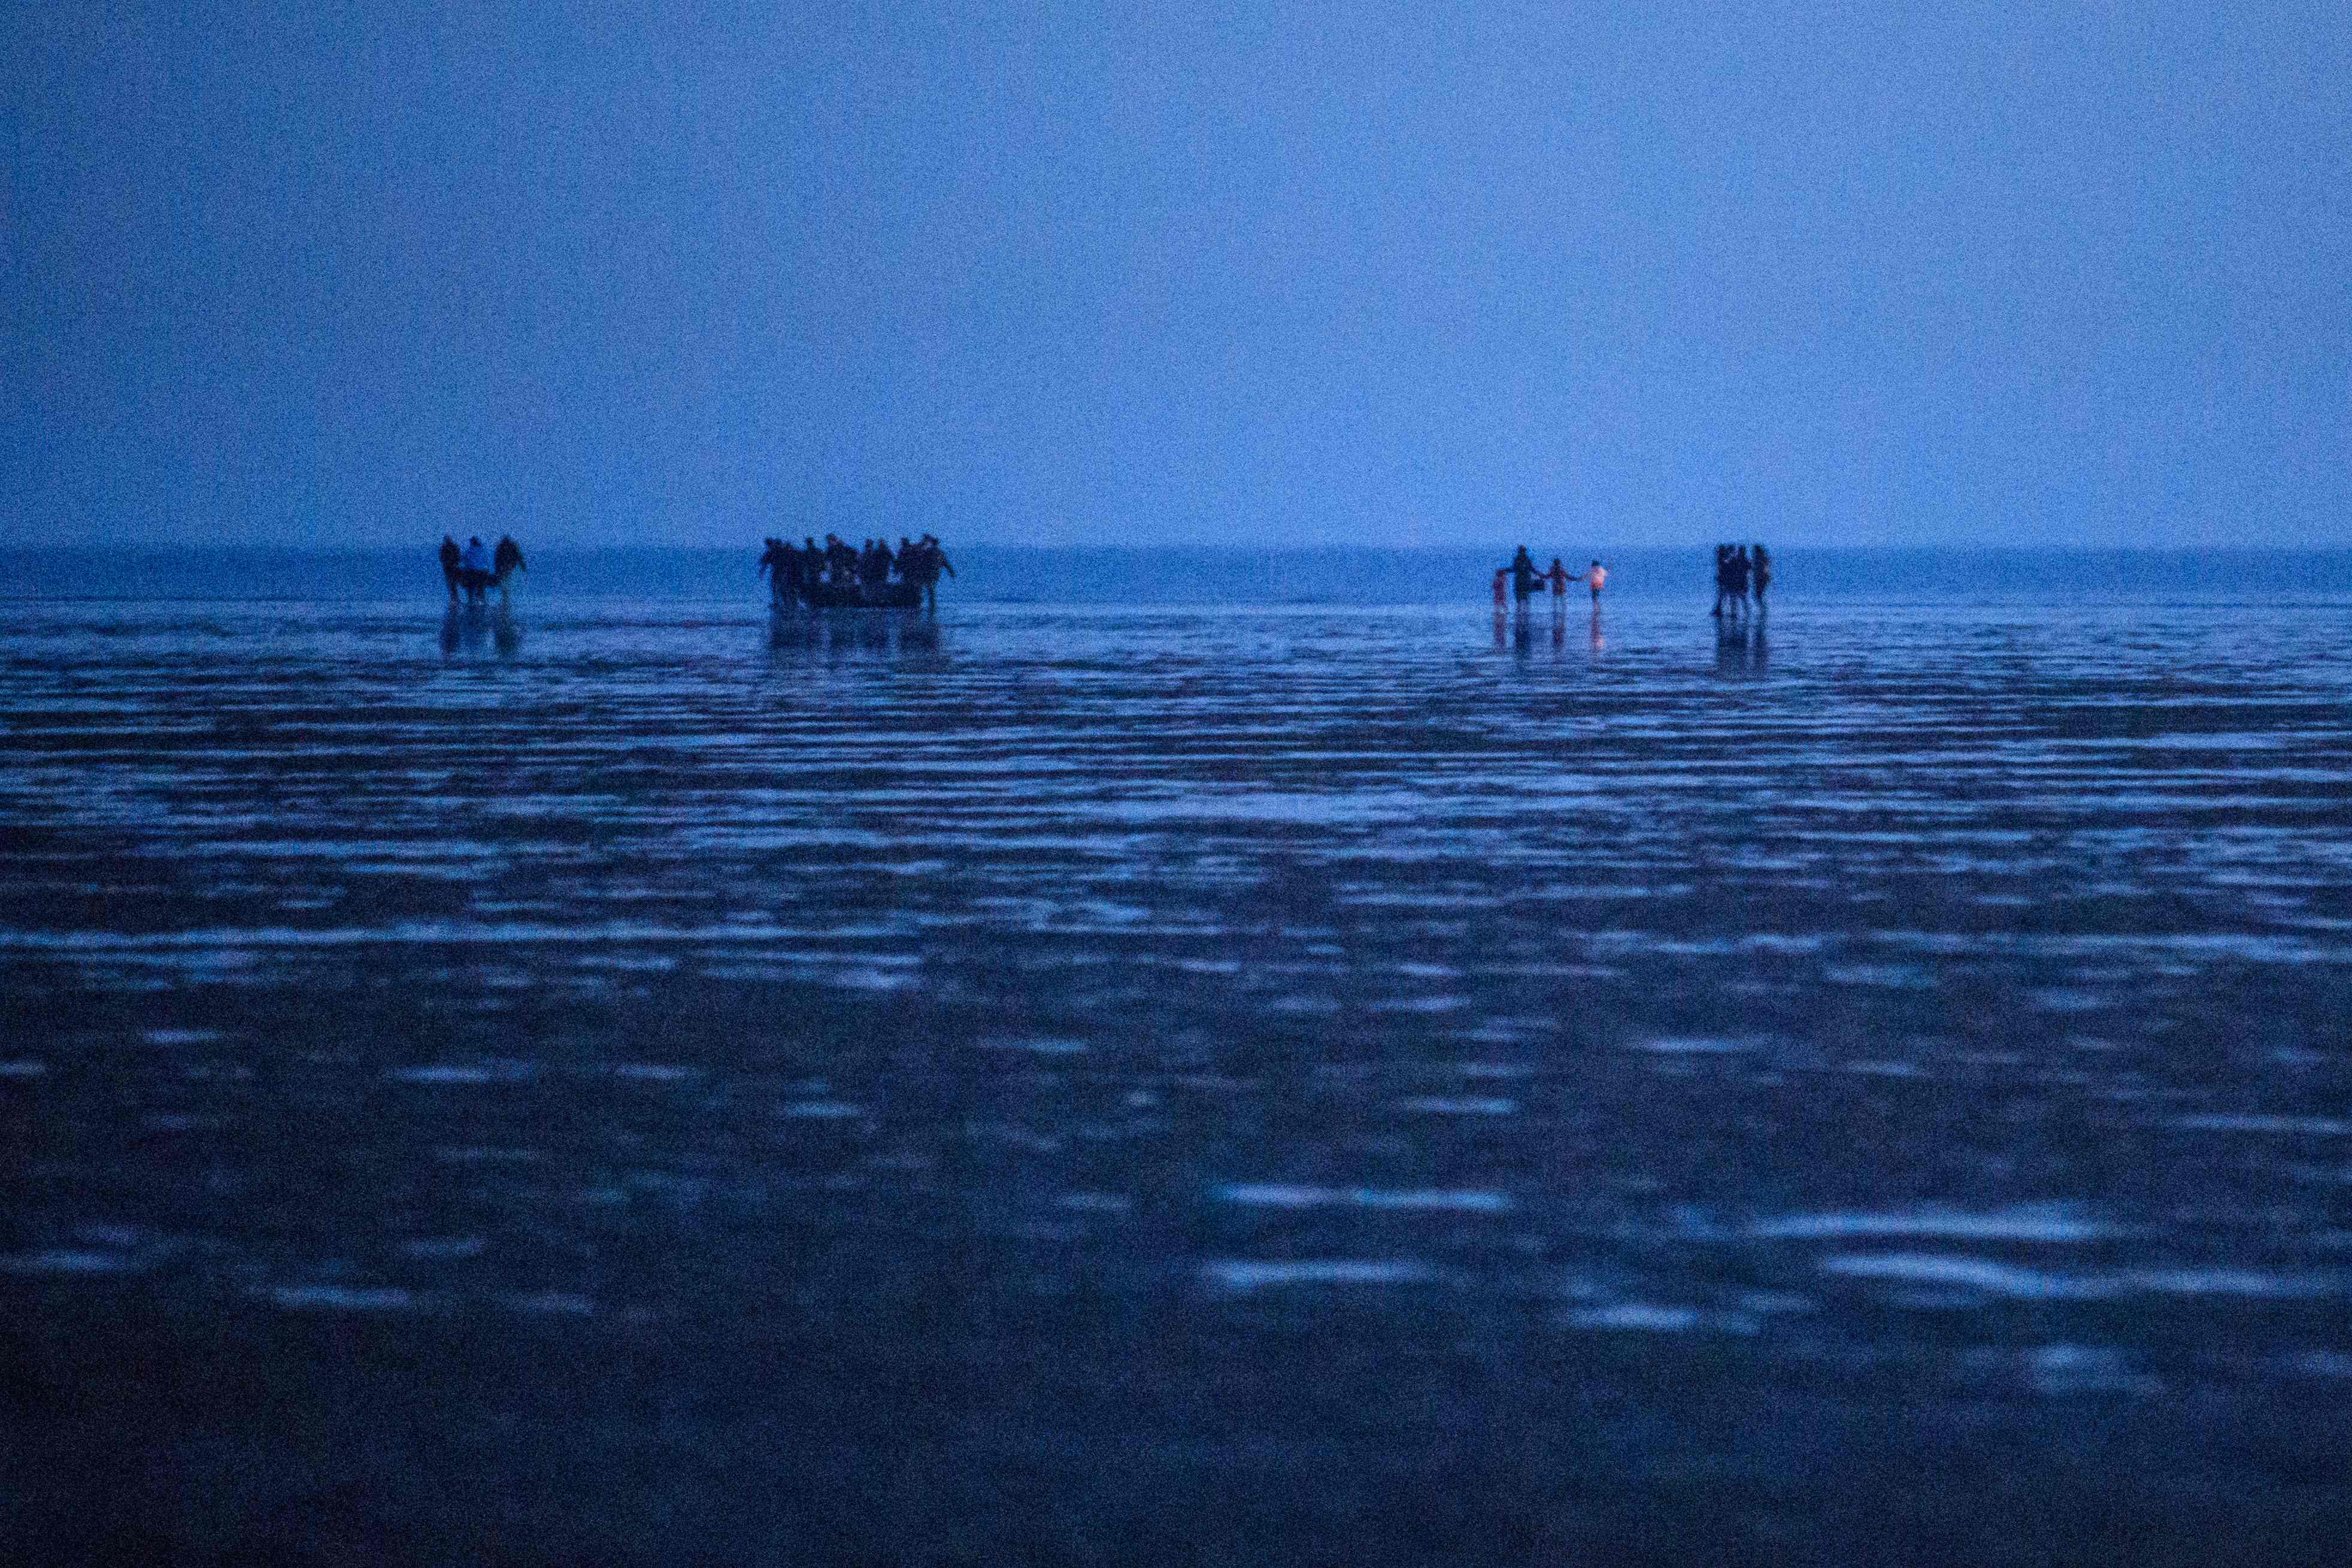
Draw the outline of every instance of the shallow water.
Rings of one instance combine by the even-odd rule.
[[[19,603],[0,642],[0,1123],[11,1149],[0,1271],[285,1312],[662,1322],[693,1308],[828,1322],[926,1291],[1018,1316],[1025,1301],[1150,1304],[1210,1341],[1340,1322],[1559,1355],[1596,1341],[1709,1342],[1765,1384],[1817,1367],[1895,1369],[1907,1390],[2055,1402],[2352,1387],[2352,615],[2342,606],[1788,603],[1740,635],[1655,600],[1504,622],[1454,610],[950,607],[935,621],[656,601],[548,603],[451,627],[397,604]]]

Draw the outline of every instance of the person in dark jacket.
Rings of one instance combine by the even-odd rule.
[[[519,546],[510,536],[502,534],[495,549],[493,559],[493,580],[500,592],[502,604],[509,600],[508,580],[511,572],[527,570],[527,566]]]
[[[459,573],[462,552],[453,536],[446,534],[437,554],[443,570],[450,601],[454,604],[459,600]]]
[[[1560,558],[1555,557],[1549,570],[1542,573],[1542,579],[1549,586],[1555,608],[1564,608],[1566,585],[1570,581],[1579,580],[1578,575],[1568,573]]]
[[[911,547],[916,554],[916,565],[907,572],[908,580],[916,582],[921,589],[927,609],[936,611],[936,585],[942,570],[951,578],[955,573],[936,537],[927,533]]]
[[[1765,547],[1760,542],[1751,546],[1752,590],[1757,609],[1760,612],[1765,609],[1765,596],[1771,580],[1769,559]]]
[[[1515,600],[1522,603],[1534,593],[1544,576],[1535,565],[1526,547],[1520,545],[1506,570],[1510,575]]]
[[[763,539],[763,552],[757,564],[755,575],[767,576],[771,582],[772,601],[781,604],[789,601],[797,591],[799,574],[799,552],[778,538],[769,537]]]

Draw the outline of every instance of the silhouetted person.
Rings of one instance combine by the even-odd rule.
[[[1597,559],[1591,562],[1586,573],[1579,574],[1577,580],[1585,581],[1589,586],[1593,609],[1597,614],[1599,601],[1608,573]]]
[[[837,536],[829,532],[826,537],[825,554],[828,580],[835,587],[846,587],[851,580],[857,553]]]
[[[1534,591],[1542,575],[1536,567],[1525,546],[1521,545],[1517,548],[1512,559],[1507,569],[1510,576],[1515,598],[1523,603]]]
[[[1493,603],[1497,614],[1498,639],[1500,623],[1500,613],[1506,606],[1509,572],[1507,567],[1496,569],[1494,574],[1492,587]]]
[[[756,575],[767,576],[771,581],[772,601],[782,604],[798,591],[800,574],[800,559],[798,551],[774,536],[763,539],[763,552],[757,564]]]
[[[911,547],[915,554],[915,565],[906,572],[908,580],[917,583],[922,591],[926,608],[936,611],[936,586],[941,571],[951,577],[956,575],[936,537],[927,533]]]
[[[1735,547],[1730,561],[1731,594],[1735,607],[1744,614],[1749,591],[1752,565],[1744,546]]]
[[[1732,548],[1725,543],[1715,546],[1714,569],[1716,595],[1711,615],[1718,619],[1722,618],[1731,593],[1732,574],[1731,562]]]
[[[1769,559],[1765,547],[1759,543],[1753,545],[1751,557],[1754,599],[1759,613],[1765,607],[1765,596],[1771,580]]]
[[[1555,557],[1549,569],[1541,575],[1549,587],[1555,608],[1564,608],[1564,596],[1567,584],[1573,580],[1563,565],[1560,558]]]
[[[461,554],[459,576],[468,604],[484,604],[486,590],[493,580],[493,563],[490,550],[478,536],[471,536]]]
[[[914,569],[920,562],[914,545],[906,536],[901,536],[897,559],[898,573],[902,580],[911,582],[915,580]]]
[[[461,551],[453,536],[446,534],[437,554],[443,570],[450,601],[455,604],[459,599]]]
[[[493,580],[499,589],[504,602],[508,596],[507,580],[510,572],[527,570],[523,554],[510,535],[502,535],[493,555]]]

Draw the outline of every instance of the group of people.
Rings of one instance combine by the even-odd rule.
[[[461,592],[467,604],[484,605],[488,589],[497,586],[505,597],[508,577],[514,571],[527,570],[522,552],[511,537],[503,534],[494,549],[486,546],[478,536],[473,536],[462,549],[451,535],[446,535],[437,553],[452,605],[460,601]]]
[[[1538,569],[1525,545],[1518,546],[1511,561],[1495,572],[1493,586],[1494,601],[1498,611],[1506,604],[1506,588],[1521,605],[1548,585],[1556,606],[1563,608],[1568,583],[1580,581],[1588,584],[1595,611],[1608,574],[1598,559],[1591,561],[1584,573],[1570,573],[1557,556],[1547,569]]]
[[[940,575],[955,576],[939,540],[929,533],[912,542],[902,535],[896,552],[881,538],[868,538],[857,549],[830,532],[821,547],[812,536],[799,548],[774,537],[766,538],[757,571],[770,577],[773,599],[781,604],[796,601],[827,606],[859,603],[887,603],[902,597],[911,602],[918,594],[928,607],[934,608]]]
[[[1765,546],[1759,543],[1751,545],[1717,544],[1715,550],[1716,601],[1711,614],[1719,620],[1728,614],[1735,619],[1746,613],[1751,595],[1756,611],[1765,610],[1765,596],[1771,580],[1769,558]]]

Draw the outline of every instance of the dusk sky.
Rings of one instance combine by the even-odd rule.
[[[404,542],[497,528],[535,542],[750,544],[764,532],[936,532],[953,541],[1471,544],[1531,534],[1605,547],[1760,538],[1789,544],[2352,545],[2352,6],[2314,4],[1552,5],[13,5],[0,31],[7,117],[0,203],[0,542]]]

